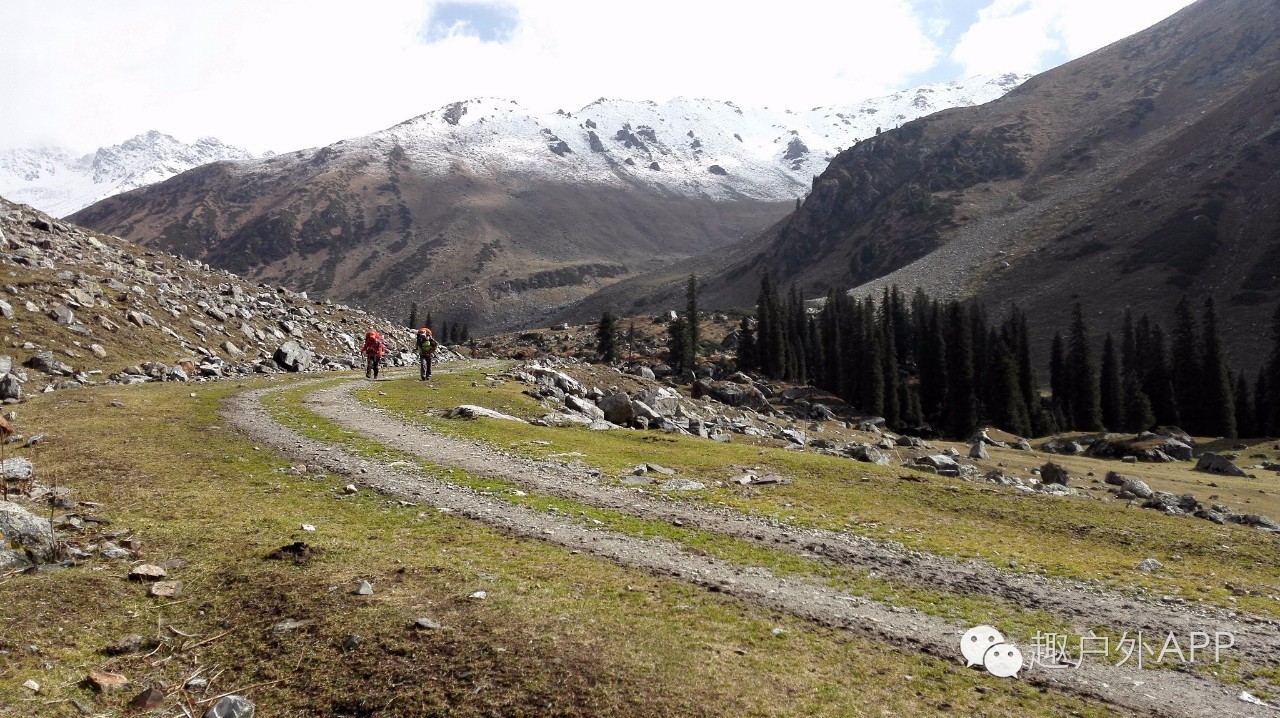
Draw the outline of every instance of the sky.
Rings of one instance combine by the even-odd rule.
[[[612,0],[377,0],[360,4],[344,0],[2,0],[0,15],[0,149],[52,145],[83,153],[155,129],[188,143],[208,135],[257,153],[315,147],[377,131],[453,102],[482,96],[513,100],[535,112],[574,111],[601,97],[662,102],[680,96],[733,101],[740,106],[792,109],[849,104],[909,87],[987,73],[1044,71],[1145,28],[1190,4],[1191,0],[785,0],[651,0],[629,4]]]

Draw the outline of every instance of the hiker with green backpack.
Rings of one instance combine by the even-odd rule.
[[[420,380],[425,381],[431,378],[432,368],[432,362],[439,345],[434,338],[429,327],[418,328],[416,344],[419,355],[420,371]]]

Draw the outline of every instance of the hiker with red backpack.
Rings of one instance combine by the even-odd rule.
[[[420,364],[420,379],[425,381],[431,378],[432,368],[432,363],[439,345],[433,336],[430,327],[420,327],[417,332],[416,346],[419,354]]]
[[[385,345],[381,335],[375,330],[370,330],[365,336],[362,352],[366,358],[366,378],[377,379],[382,358],[385,352]]]

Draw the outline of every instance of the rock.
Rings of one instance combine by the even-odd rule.
[[[122,690],[128,686],[131,681],[123,675],[105,672],[90,672],[87,677],[87,681],[90,686],[101,693],[110,693]]]
[[[855,460],[883,466],[889,465],[890,461],[889,457],[875,447],[865,444],[852,444],[844,448],[843,452],[847,456]]]
[[[486,418],[497,419],[522,423],[527,423],[525,420],[486,408],[474,405],[461,405],[451,410],[446,414],[446,418],[463,418],[467,419]]]
[[[1151,497],[1143,504],[1144,508],[1151,508],[1172,515],[1182,515],[1196,512],[1202,508],[1197,499],[1192,494],[1175,495],[1169,492],[1153,491]]]
[[[21,382],[14,374],[5,374],[0,379],[0,400],[13,400],[17,401],[22,399],[22,387]]]
[[[1127,492],[1139,498],[1148,499],[1153,496],[1153,490],[1144,482],[1137,479],[1129,478],[1124,481],[1122,485],[1121,491]]]
[[[661,490],[668,491],[689,491],[706,489],[705,485],[699,482],[686,479],[675,478],[666,481],[658,485]]]
[[[374,590],[371,584],[366,580],[359,580],[354,591],[354,595],[368,596],[373,595]]]
[[[479,600],[483,600],[487,599],[487,591],[476,591],[468,595],[468,599]]]
[[[130,708],[136,711],[146,711],[155,709],[161,707],[167,697],[165,692],[155,687],[150,687],[132,698],[129,703]]]
[[[424,617],[420,617],[413,623],[413,628],[417,630],[431,630],[429,631],[439,630],[442,628],[441,624],[430,618]]]
[[[674,476],[676,471],[667,467],[650,462],[646,462],[643,466],[644,471],[656,473],[666,476]]]
[[[895,444],[900,447],[921,448],[929,448],[927,444],[921,439],[917,437],[904,435],[897,437]]]
[[[24,688],[34,693],[38,693],[41,687],[39,683],[33,680],[29,679],[22,684]]]
[[[168,575],[165,569],[159,566],[150,564],[142,564],[131,569],[128,575],[129,579],[135,581],[156,581],[164,578]]]
[[[953,458],[944,454],[937,454],[920,457],[916,461],[917,464],[930,467],[940,472],[945,471],[953,471],[958,473],[960,469],[959,463]]]
[[[15,503],[0,500],[0,571],[18,567],[23,567],[32,563],[39,564],[52,562],[55,554],[51,526],[48,520],[37,516]],[[16,460],[10,458],[5,464]]]
[[[1211,452],[1207,452],[1200,457],[1195,467],[1195,470],[1215,474],[1245,477],[1245,473],[1230,461],[1223,457]]]
[[[1063,486],[1067,486],[1071,478],[1065,468],[1051,462],[1048,462],[1041,467],[1041,482],[1045,484],[1055,484]]]
[[[285,633],[293,631],[306,626],[310,622],[303,620],[289,619],[285,619],[273,625],[271,630],[275,633]]]
[[[1024,438],[1020,438],[1017,442],[1012,445],[1011,448],[1022,451],[1032,451],[1032,446],[1028,440]]]
[[[1128,479],[1122,475],[1114,471],[1109,471],[1104,478],[1104,483],[1116,486],[1123,486]]]
[[[350,495],[358,493],[358,487],[354,484],[346,484],[343,489],[344,494]]]
[[[758,411],[771,411],[772,409],[762,392],[754,386],[737,384],[725,381],[700,381],[694,383],[692,391],[693,398],[700,398],[707,396],[732,407],[746,407]]]
[[[1071,440],[1063,439],[1055,437],[1044,442],[1040,445],[1040,450],[1049,453],[1064,455],[1079,455],[1084,453],[1084,449],[1078,442]]]
[[[237,695],[228,695],[220,698],[203,714],[202,718],[254,718],[255,712],[255,705],[245,697]]]
[[[1136,570],[1140,570],[1146,572],[1151,572],[1163,568],[1163,565],[1157,560],[1153,558],[1147,558],[1139,562],[1135,567]]]
[[[603,418],[612,423],[622,425],[628,423],[635,415],[631,397],[624,393],[617,393],[605,397],[598,402],[598,406],[603,414]]]
[[[799,446],[805,446],[807,443],[807,435],[802,431],[797,429],[787,428],[780,431],[779,437]]]
[[[820,403],[815,403],[810,408],[809,413],[811,419],[822,421],[835,421],[837,418],[830,408]]]
[[[303,348],[301,344],[295,340],[291,340],[281,345],[274,352],[273,357],[278,364],[287,371],[294,372],[304,371],[310,367],[314,357],[313,353]]]
[[[968,453],[968,458],[976,460],[988,460],[990,457],[988,451],[987,453],[986,444],[982,441],[976,441],[971,446]]]
[[[146,638],[138,634],[128,634],[117,641],[108,645],[103,649],[106,654],[110,656],[126,655],[138,652],[144,648],[147,644]]]
[[[571,395],[566,395],[564,400],[566,406],[593,419],[605,419],[605,413],[594,403],[587,399]]]
[[[1226,517],[1226,521],[1241,525],[1250,526],[1264,530],[1280,532],[1280,524],[1268,517],[1262,515],[1252,514],[1243,515],[1237,514]]]
[[[168,598],[174,598],[182,596],[183,586],[182,581],[157,581],[150,586],[148,593],[153,597]]]
[[[356,634],[349,634],[344,639],[341,645],[343,651],[350,651],[355,649],[363,642],[363,638]]]

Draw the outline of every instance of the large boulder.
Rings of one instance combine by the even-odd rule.
[[[522,419],[493,410],[487,408],[474,405],[460,405],[447,413],[445,418],[462,418],[467,419],[488,418],[512,421],[523,423],[527,423]]]
[[[971,446],[968,452],[968,458],[976,460],[986,460],[990,458],[989,454],[986,449],[986,444],[980,440],[974,442]]]
[[[1065,468],[1052,462],[1048,462],[1041,467],[1040,472],[1041,483],[1046,484],[1055,484],[1063,486],[1068,486],[1071,477]]]
[[[1079,455],[1084,453],[1084,449],[1077,441],[1055,437],[1042,443],[1040,447],[1040,451],[1062,455]]]
[[[746,407],[758,411],[772,410],[771,407],[762,392],[754,386],[737,384],[725,381],[697,381],[693,386],[694,399],[707,396],[727,405],[735,407]]]
[[[588,417],[593,420],[606,418],[604,412],[593,402],[587,399],[571,395],[565,395],[564,400],[566,406]]]
[[[49,521],[33,514],[17,504],[6,501],[0,501],[0,571],[28,565],[32,563],[46,563],[52,561],[54,556],[53,538]]]
[[[1233,476],[1246,476],[1245,472],[1235,465],[1229,460],[1217,454],[1211,452],[1207,452],[1200,457],[1194,470],[1210,473]]]
[[[313,354],[295,340],[289,340],[276,349],[273,356],[276,362],[284,369],[291,372],[301,372],[309,368],[313,359]]]
[[[635,415],[630,396],[625,393],[617,393],[602,398],[597,404],[605,420],[615,424],[622,425],[627,424]]]
[[[886,466],[890,464],[890,460],[888,456],[876,448],[868,444],[862,443],[857,443],[846,446],[843,451],[848,456],[856,460]]]
[[[643,403],[660,414],[669,415],[676,413],[679,403],[680,395],[675,391],[663,386],[656,386],[645,389],[634,395],[635,400]]]

